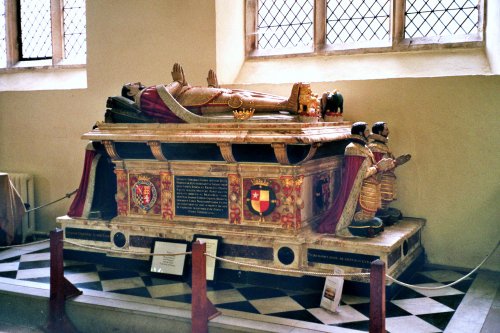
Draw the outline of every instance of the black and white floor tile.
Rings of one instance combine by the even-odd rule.
[[[217,282],[209,285],[207,289],[208,298],[220,311],[229,310],[233,313],[249,313],[259,315],[290,319],[319,324],[347,328],[367,333],[369,326],[369,298],[343,294],[338,313],[331,313],[319,307],[321,292],[317,290],[285,290],[238,284]],[[427,333],[444,331],[474,280],[474,275],[451,287],[431,290],[416,290],[404,288],[386,303],[386,330],[391,333]],[[188,282],[169,279],[159,275],[131,270],[106,267],[97,264],[67,260],[65,264],[65,277],[82,291],[92,290],[185,303],[191,303],[191,288]],[[50,265],[48,244],[35,252],[18,254],[10,257],[0,256],[0,277],[44,283],[49,284]],[[463,277],[462,273],[449,270],[428,270],[424,269],[415,275],[410,283],[419,286],[435,287],[444,285]]]

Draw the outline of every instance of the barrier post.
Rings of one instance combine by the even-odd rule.
[[[205,255],[206,249],[206,244],[197,241],[192,244],[192,320],[192,333],[208,333],[208,321],[207,302],[208,300],[206,294],[206,259]]]
[[[385,303],[386,299],[385,286],[385,263],[380,260],[376,260],[371,263],[370,282],[370,310],[369,333],[385,333],[385,324],[386,308]]]
[[[77,331],[72,324],[67,318],[65,312],[65,299],[82,293],[68,281],[64,278],[63,247],[63,230],[55,228],[57,229],[50,231],[50,289],[49,312],[49,321],[47,326],[48,332],[66,332],[71,333]]]
[[[207,292],[206,275],[206,243],[202,243],[197,241],[192,244],[192,324],[192,333],[208,333],[208,321],[216,317],[221,314],[207,297],[206,290]]]
[[[63,231],[60,229],[55,229],[50,232],[50,325],[56,325],[64,315],[64,304],[63,281],[64,276],[63,267]]]

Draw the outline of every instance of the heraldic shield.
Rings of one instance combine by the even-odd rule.
[[[157,192],[155,187],[153,183],[147,179],[139,179],[134,185],[132,189],[132,193],[134,202],[142,209],[146,211],[150,210],[156,201],[157,197]]]
[[[271,214],[274,210],[276,206],[276,195],[273,189],[269,186],[267,182],[263,184],[256,184],[252,185],[247,193],[247,205],[249,209],[253,214],[258,215],[262,217]]]

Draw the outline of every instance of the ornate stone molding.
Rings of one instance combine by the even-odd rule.
[[[220,151],[225,161],[229,163],[235,163],[237,162],[235,158],[234,157],[232,150],[232,145],[233,144],[225,142],[227,143],[217,143],[217,145],[220,149]]]
[[[162,152],[161,143],[160,141],[148,141],[147,143],[153,155],[157,160],[162,161],[167,161],[167,159]]]
[[[271,146],[272,146],[274,150],[275,156],[278,162],[283,165],[289,165],[290,163],[287,152],[287,145],[284,143],[272,143]]]
[[[106,150],[106,151],[111,158],[111,159],[116,160],[121,160],[121,158],[118,154],[115,147],[114,142],[114,141],[107,140],[103,140],[102,142]]]
[[[321,144],[322,143],[315,143],[310,146],[310,149],[307,155],[300,163],[303,163],[309,161],[315,154],[318,148]]]

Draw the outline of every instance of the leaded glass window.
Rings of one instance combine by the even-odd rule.
[[[246,30],[245,43],[248,56],[261,56],[310,53],[321,54],[361,49],[371,52],[404,51],[437,48],[445,44],[451,47],[481,47],[484,42],[484,21],[486,0],[275,0],[246,0],[247,7],[245,24]]]
[[[326,25],[326,37],[328,44],[337,44],[355,42],[379,40],[389,40],[390,24],[390,0],[370,0],[366,1],[360,0],[327,0]]]
[[[64,44],[65,58],[72,58],[84,56],[86,55],[86,19],[85,0],[65,0],[63,9],[64,17],[63,16],[64,24]]]
[[[405,38],[443,36],[464,35],[478,32],[478,23],[479,21],[477,1],[463,0],[406,0],[406,17]]]
[[[21,59],[47,59],[52,57],[52,46],[51,23],[50,0],[20,0],[20,19],[21,41]]]
[[[257,30],[258,36],[258,49],[267,49],[284,48],[302,46],[311,46],[313,38],[313,0],[298,0],[290,1],[280,0],[276,1],[270,0],[263,0],[259,2]]]
[[[13,67],[26,67],[37,66],[86,64],[86,0],[0,0],[0,68]]]

